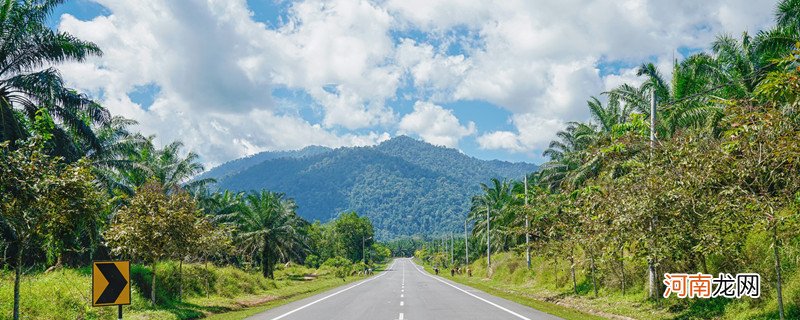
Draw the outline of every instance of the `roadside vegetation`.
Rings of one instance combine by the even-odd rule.
[[[745,33],[740,37],[720,35],[707,52],[697,53],[675,63],[669,82],[653,64],[645,63],[639,69],[641,84],[626,84],[588,100],[591,122],[569,122],[543,154],[550,159],[539,170],[518,181],[494,181],[482,185],[484,192],[474,197],[468,217],[471,270],[489,287],[605,312],[643,319],[668,318],[800,319],[799,237],[800,223],[800,26],[800,2],[784,0],[776,8],[776,26],[752,36]],[[664,273],[757,273],[761,275],[761,298],[664,299]],[[464,237],[451,241],[449,237],[425,242],[415,254],[426,262],[447,268],[464,263]],[[493,252],[491,267],[486,269],[487,235]],[[655,104],[655,127],[651,127],[651,103]],[[533,257],[528,270],[526,253],[529,249]]]
[[[114,317],[112,308],[91,308],[89,287],[91,261],[124,259],[132,261],[133,304],[127,308],[140,318],[195,318],[337,286],[390,257],[389,249],[375,242],[372,222],[354,212],[344,213],[327,224],[307,222],[296,214],[297,204],[285,194],[260,189],[243,193],[216,192],[211,179],[193,179],[204,170],[197,154],[185,150],[180,140],[158,147],[155,136],[145,136],[135,131],[136,122],[113,115],[89,97],[66,86],[56,67],[63,61],[79,62],[103,53],[96,45],[50,29],[45,22],[61,0],[22,1],[0,0],[0,155],[0,319],[73,319]]]

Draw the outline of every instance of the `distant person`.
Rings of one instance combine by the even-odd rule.
[[[439,270],[438,267],[434,267],[435,274],[438,275],[439,274]]]
[[[454,277],[455,273],[455,269],[453,268],[452,267],[450,271],[451,273],[451,277]]]
[[[467,268],[467,271],[468,277],[472,277],[472,270],[469,268]]]

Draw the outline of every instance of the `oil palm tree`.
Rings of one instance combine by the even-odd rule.
[[[40,130],[47,131],[53,153],[73,162],[82,156],[75,144],[82,143],[99,150],[102,146],[92,130],[91,124],[106,123],[111,119],[108,111],[84,95],[66,87],[60,74],[52,65],[67,61],[84,61],[87,57],[101,55],[101,51],[95,44],[81,40],[67,33],[57,32],[47,27],[45,22],[55,7],[64,1],[57,0],[21,1],[15,0],[2,0],[0,10],[0,141],[11,141],[12,147],[21,139],[26,139],[36,128],[36,124],[45,124]]]
[[[573,171],[581,167],[583,163],[580,152],[592,145],[597,138],[597,132],[594,126],[588,124],[576,122],[570,122],[564,130],[558,132],[556,135],[559,139],[551,141],[548,148],[542,154],[551,159],[541,166],[542,175],[541,182],[548,185],[554,190],[561,187],[563,183]]]
[[[127,194],[134,194],[133,186],[126,184],[121,177],[124,172],[134,170],[138,164],[132,159],[140,149],[148,147],[149,140],[139,133],[131,131],[129,128],[139,123],[133,120],[118,116],[114,116],[110,122],[95,129],[95,134],[101,145],[101,149],[95,149],[90,146],[83,146],[82,153],[91,162],[94,174],[109,195],[113,195],[116,190],[120,190]]]
[[[631,112],[631,105],[629,104],[622,103],[618,100],[609,100],[605,106],[603,104],[597,97],[592,96],[587,102],[591,118],[597,122],[599,131],[606,133],[612,132],[614,126],[627,121]]]
[[[514,244],[513,240],[517,235],[513,232],[514,222],[514,211],[510,210],[512,205],[519,201],[512,195],[512,184],[506,180],[501,181],[493,177],[490,185],[481,182],[482,194],[473,197],[469,215],[469,219],[476,222],[472,232],[474,236],[480,238],[485,238],[487,234],[487,211],[491,210],[489,215],[490,219],[490,232],[492,239],[497,239],[502,241],[492,241],[492,250],[505,250]]]
[[[303,232],[306,222],[295,213],[296,205],[293,200],[285,198],[285,194],[264,191],[247,194],[243,197],[242,202],[237,210],[219,216],[220,220],[232,225],[235,231],[234,238],[240,250],[247,255],[255,257],[260,262],[264,278],[274,278],[274,265],[278,262],[300,257],[306,248]]]
[[[193,152],[187,152],[186,156],[182,155],[183,142],[175,141],[161,148],[156,148],[153,142],[154,137],[146,137],[146,141],[142,143],[130,159],[134,166],[129,170],[124,170],[119,178],[119,183],[128,186],[123,190],[132,190],[152,179],[161,182],[165,190],[169,191],[181,187],[193,194],[199,192],[205,187],[216,181],[212,179],[206,179],[190,180],[195,176],[203,171],[204,167],[199,161],[199,156]]]

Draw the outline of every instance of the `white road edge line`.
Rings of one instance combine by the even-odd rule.
[[[405,267],[405,263],[402,263],[402,286],[404,286],[405,280],[405,272],[404,274]]]
[[[526,320],[532,320],[497,304],[480,297],[460,288],[440,279],[437,278],[430,275],[424,271],[419,269],[419,267],[414,263],[415,268],[421,273],[435,280],[447,285],[460,291],[475,298],[487,303],[500,309],[521,319]]]
[[[303,309],[322,301],[334,296],[351,289],[359,286],[363,284],[379,278],[387,273],[386,270],[379,275],[362,281],[356,284],[319,299],[297,308],[279,316],[272,319],[273,320],[278,320],[283,318]],[[387,271],[393,268],[396,262],[396,259],[392,264]]]

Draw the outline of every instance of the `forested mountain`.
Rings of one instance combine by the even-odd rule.
[[[492,178],[518,178],[537,169],[533,164],[481,160],[465,155],[454,149],[436,146],[401,135],[376,146],[332,149],[314,147],[292,152],[268,152],[226,163],[205,173],[202,178],[216,178],[220,190],[243,191],[266,189],[285,193],[297,201],[299,214],[309,220],[328,221],[342,212],[353,210],[370,218],[376,229],[376,235],[380,240],[405,235],[442,233],[462,230],[464,218],[469,209],[471,196],[480,192],[479,183],[488,181]]]
[[[270,159],[285,158],[297,158],[319,154],[331,151],[332,149],[320,146],[310,146],[300,150],[284,151],[267,151],[259,153],[227,162],[201,174],[197,179],[201,179],[213,177],[218,179],[236,173]]]

